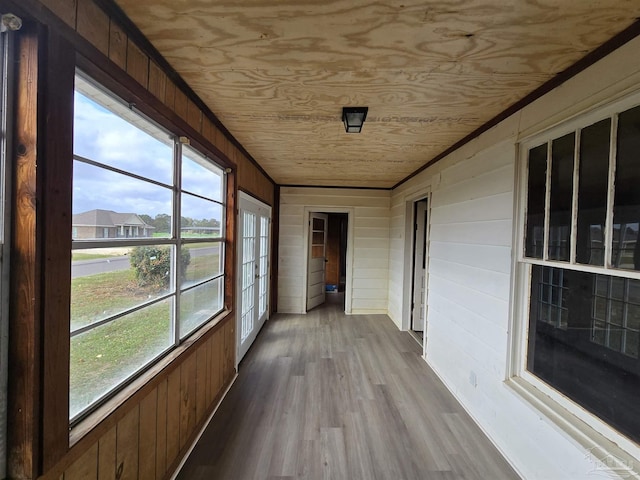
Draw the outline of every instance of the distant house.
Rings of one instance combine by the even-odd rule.
[[[109,210],[96,209],[73,215],[72,222],[72,238],[77,239],[127,238],[139,238],[152,236],[155,227],[144,222],[140,216],[134,213],[121,213]]]

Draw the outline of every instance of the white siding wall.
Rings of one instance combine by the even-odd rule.
[[[391,199],[389,277],[389,314],[398,326],[402,325],[403,280],[410,265],[405,263],[405,223],[406,203],[419,191],[429,188],[431,205],[429,257],[427,350],[427,361],[523,476],[528,479],[587,479],[601,473],[588,451],[554,425],[505,385],[510,323],[514,213],[516,146],[519,139],[640,86],[640,64],[637,53],[640,48],[640,39],[636,39],[589,69],[506,120],[393,191]],[[476,385],[472,384],[470,377],[477,378]]]
[[[297,187],[282,187],[280,194],[280,235],[278,281],[278,313],[304,313],[305,303],[303,293],[305,265],[304,246],[304,235],[308,219],[304,218],[305,206],[319,212],[352,209],[353,217],[348,220],[353,223],[353,245],[352,296],[351,301],[352,313],[387,313],[389,236],[389,210],[390,192],[385,190],[307,188]]]

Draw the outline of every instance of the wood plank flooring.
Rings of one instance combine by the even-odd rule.
[[[239,368],[239,376],[177,478],[181,480],[320,479],[353,480],[377,479],[385,480],[518,479],[516,474],[420,357],[420,346],[405,332],[400,332],[386,315],[345,316],[342,311],[341,296],[331,295],[328,303],[305,315],[277,315],[267,323]]]

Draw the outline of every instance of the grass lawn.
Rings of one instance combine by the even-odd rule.
[[[124,380],[174,343],[171,322],[171,300],[169,299],[71,338],[70,399],[71,417]],[[138,286],[133,269],[72,279],[71,328],[76,329],[140,304],[163,293],[151,287]],[[190,328],[210,317],[218,305],[217,285],[212,285],[194,289],[184,297],[182,328]],[[198,280],[205,277],[211,270],[211,265],[218,265],[218,254],[192,258],[189,267],[189,280]]]
[[[159,296],[163,292],[147,287],[140,287],[137,282],[134,269],[131,269],[76,278],[72,280],[71,311],[71,329],[73,330],[108,317]]]

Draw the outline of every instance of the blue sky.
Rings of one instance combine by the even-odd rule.
[[[166,184],[172,184],[173,167],[171,139],[168,134],[144,120],[145,132],[77,91],[75,95],[74,148],[75,154],[116,168]],[[73,214],[98,208],[120,212],[131,212],[155,216],[161,213],[171,214],[171,190],[160,186],[101,168],[75,161],[74,166]],[[192,192],[211,198],[219,198],[221,185],[217,174],[199,164],[204,162],[194,152],[185,149],[183,156],[192,157],[183,160],[183,187]],[[193,197],[184,201],[183,215],[197,219],[219,217],[219,209],[210,210],[208,201],[198,201]],[[116,105],[112,107],[135,120],[135,115],[129,114],[124,106]],[[112,101],[96,89],[90,93],[92,97]]]

